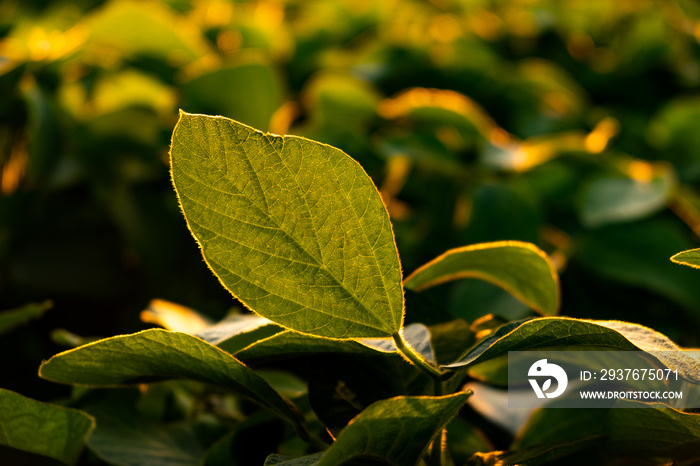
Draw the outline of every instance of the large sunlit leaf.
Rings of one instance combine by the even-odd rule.
[[[259,314],[285,327],[308,334],[337,339],[387,337],[402,328],[403,300],[400,265],[388,215],[375,186],[357,162],[335,148],[297,137],[281,137],[263,133],[226,118],[182,113],[173,135],[171,155],[173,181],[188,225],[201,247],[205,260],[224,285],[242,302]]]
[[[81,347],[58,354],[42,364],[39,373],[41,377],[56,382],[100,387],[137,384],[167,379],[190,379],[214,384],[230,388],[255,401],[296,425],[296,416],[282,398],[259,376],[228,353],[197,338],[186,334],[158,329],[152,329],[130,335],[118,336],[97,341]]]
[[[64,464],[72,465],[76,463],[84,446],[86,438],[95,425],[91,417],[80,411],[33,400],[8,390],[0,389],[0,446],[5,446],[11,449],[4,454],[5,461],[9,461],[8,456],[12,457],[23,458],[22,454],[12,450],[17,450],[57,460]],[[41,458],[37,458],[37,464],[41,464]]]
[[[26,323],[31,320],[42,316],[46,311],[52,307],[52,303],[49,301],[41,303],[31,303],[16,309],[7,310],[0,312],[0,335]]]
[[[318,466],[334,466],[358,456],[378,457],[387,459],[393,464],[408,465],[415,464],[418,458],[438,432],[459,410],[469,397],[470,393],[459,393],[441,397],[398,397],[376,402],[364,410],[341,432],[337,439],[318,462]]]
[[[556,314],[559,306],[559,285],[557,272],[552,263],[545,253],[532,244],[516,241],[501,241],[503,242],[484,243],[450,250],[413,272],[405,281],[405,288],[416,290],[422,290],[445,282],[462,278],[476,278],[488,281],[501,287],[540,313],[546,315]]]
[[[652,352],[666,367],[677,371],[684,379],[696,382],[700,381],[700,364],[691,356],[681,351],[673,342],[663,335],[649,328],[637,324],[614,321],[597,321],[558,317],[550,317],[510,323],[505,325],[470,349],[460,360],[447,366],[452,368],[470,366],[505,355],[510,351],[522,351],[534,349],[552,348],[575,345],[615,350]]]

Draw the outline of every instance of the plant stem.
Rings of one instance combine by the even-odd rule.
[[[393,338],[398,349],[409,361],[432,378],[434,383],[434,392],[435,396],[442,396],[444,391],[443,381],[442,380],[443,374],[435,367],[406,343],[399,331],[393,334]],[[431,466],[441,466],[443,462],[442,447],[444,432],[442,428],[431,445]]]
[[[405,341],[399,331],[392,335],[395,343],[400,352],[412,363],[439,383],[442,376],[440,371],[426,360],[405,342]]]

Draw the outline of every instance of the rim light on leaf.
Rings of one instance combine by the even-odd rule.
[[[467,246],[450,250],[416,270],[405,280],[404,285],[407,289],[419,291],[453,280],[465,278],[475,278],[485,280],[504,289],[542,315],[555,315],[559,307],[559,281],[557,272],[549,257],[533,244],[519,241],[498,241]]]
[[[337,339],[388,337],[399,331],[403,318],[403,294],[399,258],[388,213],[374,184],[358,163],[338,149],[299,137],[266,134],[227,118],[181,113],[171,141],[172,178],[188,226],[200,246],[206,262],[222,283],[233,295],[255,312],[287,328],[316,336]]]

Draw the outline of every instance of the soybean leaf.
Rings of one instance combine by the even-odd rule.
[[[129,385],[166,379],[190,379],[214,384],[230,388],[253,400],[297,426],[297,418],[282,398],[259,376],[228,353],[197,338],[186,334],[158,329],[151,329],[130,335],[118,336],[101,340],[56,355],[41,365],[39,375],[43,378],[62,383],[93,386]]]
[[[675,461],[693,458],[697,459],[697,453],[700,449],[700,415],[681,412],[659,403],[649,404],[628,400],[619,400],[609,412],[605,423],[606,449],[612,453],[630,455],[637,457],[664,457]],[[618,409],[641,407],[648,406],[648,409]]]
[[[601,178],[596,180],[588,186],[580,215],[583,223],[588,226],[595,227],[610,223],[616,223],[629,221],[645,217],[663,209],[666,205],[676,182],[675,178],[667,171],[653,179],[641,181],[632,178],[610,177]]]
[[[201,247],[205,260],[223,284],[242,302],[257,313],[283,326],[303,333],[336,339],[389,337],[402,327],[403,299],[400,264],[388,215],[375,186],[357,162],[338,149],[298,137],[280,137],[263,133],[229,119],[182,113],[173,134],[171,153],[173,182],[190,229]]]
[[[84,446],[85,440],[94,426],[94,421],[90,416],[80,411],[33,400],[8,390],[0,389],[0,445],[6,446],[12,449],[35,454],[54,459],[66,464],[72,465],[76,463]]]
[[[234,354],[250,345],[284,331],[282,327],[274,324],[266,318],[251,314],[232,316],[221,321],[196,333],[196,336],[232,354]]]
[[[108,393],[106,398],[82,407],[96,419],[96,427],[88,439],[88,445],[91,451],[110,464],[124,466],[167,466],[171,465],[186,466],[199,466],[205,451],[203,443],[196,434],[195,423],[174,423],[169,425],[156,423],[139,415],[134,408],[130,395],[118,390],[118,393]]]
[[[32,319],[40,317],[45,312],[52,307],[52,301],[46,301],[42,303],[31,303],[19,308],[4,311],[0,312],[0,334],[6,333],[26,323]]]
[[[358,456],[369,456],[383,458],[394,464],[408,465],[415,464],[421,454],[435,436],[459,410],[471,393],[457,393],[440,397],[398,397],[376,402],[364,410],[341,432],[337,439],[318,462],[319,466],[337,465]]]
[[[488,281],[503,288],[541,314],[552,315],[557,313],[559,306],[559,284],[557,272],[552,263],[545,253],[532,244],[518,241],[501,241],[467,246],[450,250],[416,270],[404,282],[406,288],[418,291],[449,281],[462,278],[476,278]]]
[[[458,361],[445,367],[467,367],[505,355],[510,351],[522,351],[531,349],[552,348],[573,345],[591,346],[621,350],[650,352],[667,367],[678,372],[685,379],[691,381],[700,381],[700,365],[695,359],[681,351],[673,342],[663,335],[651,329],[637,324],[613,321],[597,321],[558,317],[545,317],[526,321],[514,322],[504,325],[490,336],[478,343]],[[662,353],[654,354],[655,350]]]
[[[565,442],[591,436],[602,435],[605,421],[608,410],[604,409],[590,409],[558,408],[559,400],[553,400],[548,404],[547,408],[534,411],[526,423],[519,431],[513,446],[519,449],[550,442]]]
[[[340,343],[332,340],[316,338],[290,331],[283,331],[256,342],[236,353],[236,357],[244,361],[262,361],[281,358],[298,357],[298,356],[322,353],[349,354],[359,354],[370,355],[378,353],[396,353],[397,349],[392,339],[388,338],[378,339],[365,339]],[[405,327],[404,332],[404,340],[430,362],[435,360],[430,342],[430,335],[428,330],[423,324],[412,324]],[[227,350],[225,342],[217,345]]]
[[[700,268],[700,249],[693,249],[681,252],[680,252],[671,257],[671,261],[675,263],[689,266],[695,268]]]
[[[458,416],[453,419],[447,426],[447,445],[451,456],[456,464],[463,464],[472,456],[478,452],[488,452],[494,449],[492,445],[488,442],[483,434],[473,426]]]

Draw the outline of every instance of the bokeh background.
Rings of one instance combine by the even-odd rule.
[[[235,304],[206,267],[180,213],[168,174],[168,147],[178,111],[223,115],[273,133],[302,135],[343,149],[362,164],[380,189],[391,215],[405,275],[449,248],[486,241],[513,239],[533,242],[552,255],[562,276],[562,315],[625,320],[652,326],[683,346],[700,346],[700,273],[669,262],[671,254],[700,245],[700,6],[692,1],[632,0],[430,0],[253,1],[203,0],[137,1],[49,1],[3,0],[0,4],[0,310],[51,299],[53,306],[43,317],[0,337],[0,386],[40,399],[55,398],[58,387],[35,376],[40,361],[61,350],[59,328],[84,336],[107,336],[144,329],[138,313],[155,297],[187,305],[217,320]],[[441,286],[432,293],[436,308],[470,322],[490,312],[513,320],[533,313],[501,290],[476,280]]]

